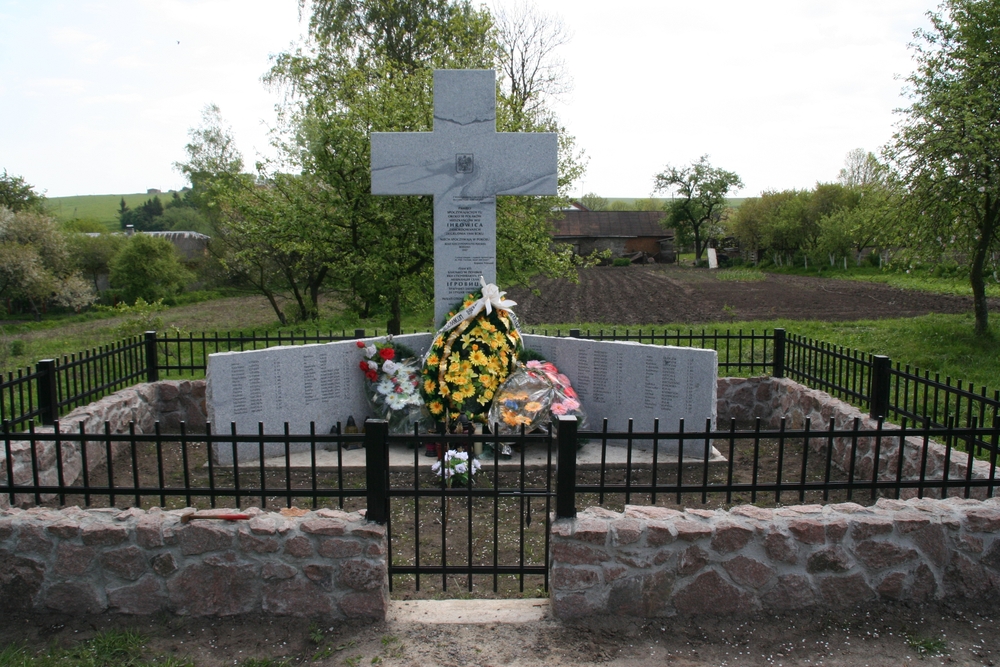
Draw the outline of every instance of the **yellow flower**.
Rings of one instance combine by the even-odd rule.
[[[482,367],[488,365],[488,359],[484,353],[478,349],[474,349],[470,356],[469,360],[473,365]]]
[[[436,388],[436,383],[431,379],[426,379],[423,386],[425,393],[430,394],[434,392]]]
[[[460,363],[461,359],[459,352],[453,352],[449,357],[449,365],[456,365]]]
[[[532,401],[525,404],[524,410],[528,412],[535,412],[539,411],[542,407],[541,403],[536,401]]]
[[[492,389],[488,389],[483,392],[483,396],[488,400],[492,399],[494,395],[494,390]]]
[[[443,333],[442,335],[438,335],[435,339],[432,344],[432,347],[439,347],[443,346],[444,342],[444,338]]]
[[[449,384],[441,383],[439,387],[439,393],[442,398],[448,398],[450,391]]]
[[[478,380],[485,390],[492,390],[496,388],[499,383],[497,379],[493,374],[483,373],[478,376]],[[492,391],[489,392],[492,394]]]
[[[489,332],[495,332],[497,327],[487,320],[481,320],[480,326],[484,331]]]
[[[492,375],[497,375],[501,372],[501,367],[499,359],[495,357],[488,358],[487,369]]]
[[[473,340],[476,340],[476,337],[474,336],[474,332],[471,331],[461,336],[461,341],[463,345],[467,346],[471,345]]]
[[[443,413],[444,409],[443,404],[439,401],[433,401],[428,404],[428,408],[433,415],[439,415]]]
[[[440,360],[436,353],[432,353],[428,358],[426,364],[429,367],[436,366],[439,364]]]
[[[518,414],[510,410],[504,409],[501,414],[503,420],[506,425],[511,426],[516,426],[518,423]]]

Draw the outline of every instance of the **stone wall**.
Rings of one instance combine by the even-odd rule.
[[[106,612],[143,615],[165,612],[188,616],[222,616],[250,613],[331,618],[384,619],[388,603],[386,528],[364,520],[360,514],[321,509],[296,518],[252,508],[244,511],[253,518],[241,521],[195,520],[182,524],[181,515],[194,510],[130,510],[69,508],[57,511],[34,508],[0,510],[0,617],[5,612],[61,612],[76,615]]]
[[[624,514],[593,507],[573,518],[554,521],[551,528],[550,593],[554,615],[562,619],[601,614],[653,617],[680,614],[726,614],[752,611],[842,607],[873,599],[921,601],[996,595],[1000,590],[1000,500],[881,500],[869,509],[856,504],[792,506],[773,510],[741,505],[729,511],[689,509],[683,512],[660,507],[626,506]]]
[[[856,419],[860,430],[877,430],[878,422],[863,411],[822,391],[812,389],[786,378],[780,379],[765,376],[750,378],[719,378],[717,395],[717,428],[724,430],[731,418],[746,427],[760,417],[763,428],[778,430],[783,418],[787,430],[803,429],[808,417],[811,430],[817,432],[817,437],[810,441],[810,450],[825,455],[828,439],[821,432],[828,429],[832,418],[837,430],[852,430]],[[891,434],[899,430],[898,426],[886,422],[882,428],[887,433],[880,438],[847,436],[834,438],[832,464],[842,471],[850,470],[853,441],[857,441],[853,464],[855,479],[872,479],[876,452],[879,460],[878,475],[879,480],[895,480],[899,471],[900,438]],[[919,480],[923,469],[924,480],[942,480],[947,459],[949,480],[965,479],[968,471],[969,454],[953,449],[949,459],[946,447],[930,439],[927,444],[926,462],[924,456],[925,444],[922,437],[907,437],[903,449],[903,464],[901,474],[902,480]],[[974,460],[970,479],[990,479],[990,466],[988,461]],[[983,499],[987,493],[986,487],[973,487],[970,492],[973,497]],[[923,496],[940,497],[940,489],[924,488]],[[918,496],[918,489],[902,489],[903,498]]]
[[[205,380],[192,381],[165,381],[139,384],[114,393],[87,405],[76,408],[60,420],[60,432],[80,433],[81,424],[86,434],[100,434],[105,432],[105,422],[113,434],[129,433],[130,423],[135,422],[136,433],[153,433],[155,422],[159,421],[162,433],[179,433],[182,420],[190,434],[205,429],[207,411],[205,401]],[[56,446],[54,441],[36,440],[35,445],[40,484],[58,485],[58,468],[56,464]],[[31,483],[32,477],[31,443],[26,441],[12,441],[11,448],[15,484]],[[64,483],[68,485],[76,481],[82,470],[82,459],[78,441],[62,441],[60,445],[62,458]],[[103,440],[88,441],[86,450],[88,469],[104,464],[107,448]],[[7,483],[6,458],[0,454],[0,479]],[[112,456],[116,455],[128,447],[127,443],[112,443]],[[10,506],[9,495],[0,493],[0,509]],[[37,427],[34,432],[41,434],[54,432],[54,427]],[[33,501],[32,496],[17,496],[17,503]]]

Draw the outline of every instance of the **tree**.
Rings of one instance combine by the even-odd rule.
[[[496,64],[500,89],[516,120],[523,115],[536,118],[549,114],[548,102],[570,90],[572,86],[563,62],[556,53],[559,48],[569,42],[571,36],[558,16],[543,14],[527,3],[521,2],[514,4],[497,4],[492,13],[496,50]]]
[[[109,275],[112,260],[126,243],[126,237],[120,234],[101,233],[96,235],[90,235],[83,233],[72,233],[67,235],[67,245],[76,268],[93,284],[95,293],[99,292],[99,278],[103,275]]]
[[[314,214],[312,236],[323,236],[309,247],[324,249],[328,280],[347,305],[364,317],[381,311],[388,314],[387,330],[398,333],[403,306],[426,305],[432,292],[433,236],[431,197],[373,197],[370,192],[370,132],[375,131],[430,131],[433,121],[432,75],[435,68],[489,68],[499,47],[490,14],[467,3],[448,0],[319,0],[313,2],[308,48],[279,55],[265,81],[294,92],[294,99],[282,109],[281,122],[286,131],[281,146],[285,168],[296,171],[301,204]],[[527,281],[534,274],[568,275],[576,264],[570,252],[550,251],[549,216],[562,199],[499,197],[497,209],[498,279],[506,283]],[[553,91],[539,79],[521,78],[514,96],[501,87],[497,111],[498,131],[557,131],[558,125],[541,100],[544,93]],[[571,136],[560,133],[560,186],[564,192],[581,171]]]
[[[669,226],[685,227],[693,235],[696,260],[700,260],[703,249],[702,238],[706,223],[718,224],[726,206],[726,197],[731,190],[742,188],[744,183],[736,173],[713,167],[708,162],[708,155],[703,155],[699,160],[686,167],[667,166],[664,171],[654,176],[654,192],[673,191],[678,197],[670,206],[666,222]]]
[[[149,303],[167,296],[177,295],[194,276],[184,267],[176,250],[172,243],[165,239],[141,233],[135,233],[128,240],[110,262],[110,285],[116,289],[127,304],[132,304],[140,297]]]
[[[93,303],[96,297],[85,280],[74,270],[64,238],[53,219],[32,211],[22,210],[16,213],[0,206],[0,296],[25,301],[35,314],[36,319],[41,319],[41,307],[49,301],[62,306],[79,309]]]
[[[583,195],[579,200],[581,204],[591,211],[603,211],[608,209],[609,203],[608,199],[591,192]]]
[[[989,334],[985,278],[988,260],[998,249],[998,229],[1000,225],[1000,103],[1000,4],[992,0],[943,0],[939,13],[929,13],[932,29],[915,31],[912,47],[917,69],[908,77],[911,106],[901,110],[903,119],[886,152],[898,169],[907,188],[905,217],[901,220],[899,241],[914,255],[940,259],[945,251],[967,259],[973,296],[976,335]]]
[[[44,209],[45,197],[35,191],[34,187],[26,182],[23,177],[11,175],[5,169],[0,177],[0,206],[13,212],[30,211],[42,213]]]
[[[845,165],[840,171],[838,177],[838,183],[848,189],[864,189],[880,181],[884,168],[874,154],[861,148],[856,148],[849,152],[845,159]]]

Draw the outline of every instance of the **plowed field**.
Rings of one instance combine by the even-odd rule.
[[[782,318],[835,321],[908,317],[936,313],[954,314],[972,311],[972,298],[905,290],[881,284],[814,277],[767,274],[764,280],[741,282],[717,279],[715,272],[709,269],[654,266],[598,267],[581,271],[579,284],[563,280],[540,280],[536,286],[541,292],[537,297],[525,288],[511,288],[506,296],[518,302],[516,311],[525,325],[591,322],[623,325],[644,324],[694,324]],[[990,309],[1000,306],[1000,299],[991,299]]]

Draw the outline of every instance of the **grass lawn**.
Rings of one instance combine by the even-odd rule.
[[[761,331],[782,327],[788,332],[866,352],[889,355],[894,361],[934,373],[993,389],[1000,389],[1000,326],[994,313],[993,337],[980,340],[973,336],[972,313],[960,315],[929,315],[915,318],[846,322],[779,320],[724,322],[703,326],[653,326],[629,327],[627,331],[700,330]],[[2,368],[9,370],[31,366],[38,360],[86,350],[114,341],[114,329],[122,320],[107,314],[94,313],[44,321],[3,325],[8,355]],[[259,295],[216,299],[171,308],[163,313],[164,327],[176,327],[185,332],[241,331],[276,334],[305,330],[302,326],[281,327],[265,299]],[[343,331],[350,335],[355,328],[365,328],[371,336],[377,328],[380,334],[385,332],[385,319],[360,320],[347,316],[326,301],[319,321],[304,328],[311,332]],[[608,325],[582,322],[575,324],[548,325],[543,323],[527,326],[526,330],[568,333],[571,328],[580,328],[584,333],[612,332]],[[431,329],[430,311],[422,315],[410,315],[403,320],[403,331],[427,331]],[[16,356],[10,354],[12,341],[19,341]],[[616,330],[624,334],[625,327]]]
[[[135,208],[154,196],[146,193],[127,194],[89,195],[46,198],[46,206],[51,215],[59,221],[67,221],[75,219],[93,219],[105,225],[109,231],[120,231],[117,213],[122,197],[130,208]],[[165,205],[170,200],[170,193],[162,193],[158,195]]]

